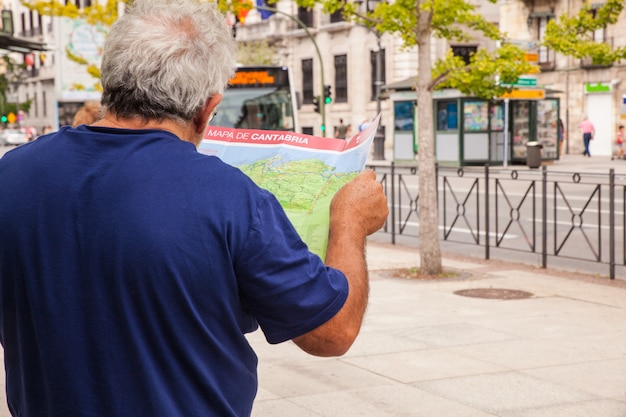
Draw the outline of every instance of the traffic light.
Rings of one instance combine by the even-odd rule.
[[[8,119],[6,115],[2,115],[0,119],[0,120],[2,123],[6,123]]]
[[[319,96],[315,96],[313,99],[314,108],[315,112],[319,113],[321,112],[320,107],[320,105]]]
[[[331,91],[331,86],[329,85],[325,85],[324,88],[324,100],[325,104],[329,104],[332,102]]]

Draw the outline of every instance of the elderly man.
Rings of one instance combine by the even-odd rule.
[[[387,215],[387,203],[373,172],[363,172],[339,191],[331,203],[329,243],[325,261],[308,251],[274,196],[258,187],[240,171],[195,150],[235,67],[235,44],[225,20],[212,3],[189,0],[135,0],[131,9],[113,25],[105,43],[101,68],[103,118],[90,125],[68,126],[7,153],[0,161],[0,340],[4,348],[8,404],[13,415],[26,417],[111,416],[249,416],[257,387],[256,358],[244,335],[260,327],[270,344],[291,340],[309,354],[328,356],[346,353],[359,331],[367,302],[368,280],[364,250],[366,237],[381,227]]]

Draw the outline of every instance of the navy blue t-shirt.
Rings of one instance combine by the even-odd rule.
[[[270,344],[282,342],[311,331],[335,315],[345,302],[349,286],[343,273],[325,266],[319,257],[310,253],[293,228],[274,196],[256,186],[246,175],[214,157],[199,154],[193,145],[161,130],[129,130],[82,126],[62,129],[9,152],[0,160],[0,340],[4,348],[9,407],[14,416],[60,417],[77,416],[170,416],[249,416],[257,387],[256,358],[244,335],[260,326]]]

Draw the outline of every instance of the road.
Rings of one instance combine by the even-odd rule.
[[[581,271],[607,276],[610,272],[611,253],[614,257],[616,276],[626,278],[624,236],[626,197],[626,161],[612,161],[607,157],[597,159],[568,156],[546,168],[546,190],[543,189],[542,170],[530,170],[524,166],[506,168],[490,167],[489,202],[485,201],[486,188],[484,168],[440,168],[438,181],[439,217],[443,249],[483,257],[506,259],[539,266],[543,263],[542,253],[545,247],[547,265],[552,268]],[[418,226],[417,212],[418,178],[405,170],[401,180],[396,177],[394,199],[397,242],[417,246]],[[614,225],[609,217],[610,201],[609,169],[615,171]],[[389,242],[391,238],[383,233],[378,233],[377,240]],[[612,253],[609,244],[612,231],[616,245]],[[488,248],[485,239],[487,231],[489,235]],[[382,179],[384,170],[380,168],[379,173]],[[403,171],[396,168],[396,174]],[[545,204],[542,198],[545,192]]]

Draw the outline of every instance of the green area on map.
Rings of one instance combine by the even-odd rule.
[[[324,260],[328,241],[329,207],[333,196],[341,187],[356,176],[359,172],[336,172],[335,168],[318,159],[294,160],[285,160],[278,155],[271,158],[259,160],[249,164],[239,166],[240,169],[261,187],[273,193],[279,201],[293,225],[311,251],[317,254]]]

